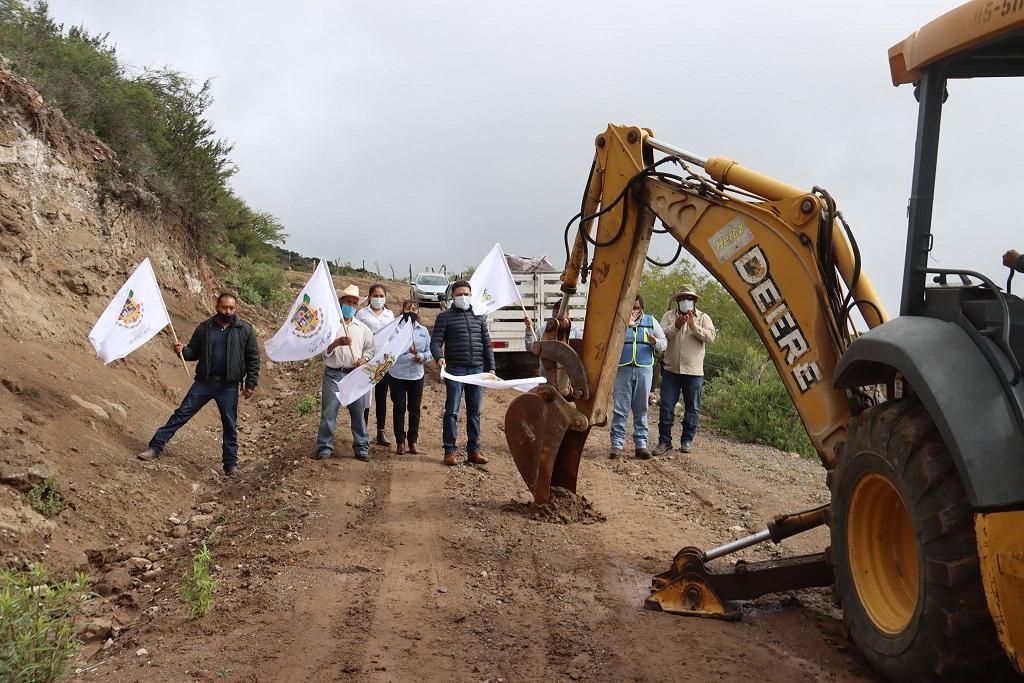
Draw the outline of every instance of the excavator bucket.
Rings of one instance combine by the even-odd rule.
[[[589,427],[588,421],[551,386],[541,386],[515,399],[506,411],[505,422],[506,440],[517,468],[534,497],[536,503],[542,505],[549,502],[551,485],[575,492],[580,457]]]

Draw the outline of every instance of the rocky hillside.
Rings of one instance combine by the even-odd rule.
[[[184,431],[168,451],[168,464],[146,470],[133,458],[180,400],[191,381],[169,348],[168,330],[125,359],[104,367],[87,340],[88,331],[133,268],[146,256],[151,258],[178,334],[186,337],[211,308],[216,286],[188,228],[172,207],[161,207],[155,196],[121,177],[114,153],[96,138],[71,126],[59,111],[47,105],[26,81],[0,68],[0,296],[0,558],[9,569],[40,562],[60,575],[79,570],[91,573],[100,592],[131,604],[131,591],[147,580],[142,572],[159,572],[164,545],[149,532],[166,526],[168,517],[214,512],[217,506],[206,494],[205,483],[219,466],[219,423],[214,412],[197,417],[197,428]],[[30,492],[45,479],[53,483],[65,505],[58,513],[46,518],[30,505]]]

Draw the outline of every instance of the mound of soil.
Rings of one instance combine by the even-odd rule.
[[[514,512],[535,520],[559,524],[590,524],[606,521],[606,517],[594,508],[591,502],[585,497],[560,487],[551,487],[551,498],[548,504],[544,505],[514,501],[503,507],[507,511]]]

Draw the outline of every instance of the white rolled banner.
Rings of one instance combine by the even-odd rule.
[[[499,390],[512,389],[525,393],[542,384],[546,383],[546,377],[535,377],[516,379],[503,379],[490,372],[476,373],[468,375],[451,375],[442,368],[440,375],[443,379]]]

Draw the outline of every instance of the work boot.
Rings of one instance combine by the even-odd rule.
[[[459,464],[459,462],[455,452],[449,452],[445,453],[443,463],[447,466],[455,466]]]
[[[377,431],[376,444],[383,446],[390,446],[391,442],[387,438],[384,430],[379,429]]]
[[[684,441],[681,445],[679,450],[684,453],[688,453],[692,452],[692,441]]]
[[[609,455],[609,459],[615,459],[623,455],[623,448],[612,448]]]
[[[415,442],[410,441],[408,447],[408,453],[413,454],[418,454],[419,452]]]
[[[653,450],[652,454],[655,456],[659,456],[671,450],[672,447],[670,443],[667,444],[660,441]]]
[[[139,460],[146,461],[151,461],[160,458],[161,452],[151,447],[149,447],[144,451],[138,454],[137,457]]]
[[[468,454],[467,458],[467,462],[471,464],[479,465],[483,465],[488,463],[488,459],[478,452]]]
[[[401,455],[405,454],[406,450],[404,442],[398,442],[396,446],[396,453],[397,455]]]
[[[635,457],[638,459],[651,459],[651,451],[645,447],[635,448]]]

